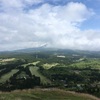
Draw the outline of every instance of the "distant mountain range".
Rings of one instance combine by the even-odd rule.
[[[13,54],[26,53],[33,53],[38,52],[51,53],[63,54],[74,55],[83,55],[83,56],[87,55],[91,57],[92,56],[98,58],[96,57],[100,57],[100,51],[90,51],[82,50],[78,50],[64,49],[52,48],[48,48],[45,46],[40,46],[42,47],[30,48],[22,49],[18,50],[8,51],[4,51],[0,52],[0,54],[6,54],[4,55],[9,54]]]

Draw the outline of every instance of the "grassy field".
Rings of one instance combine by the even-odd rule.
[[[34,65],[35,65],[39,63],[41,61],[37,61],[35,62],[30,63]]]
[[[29,65],[31,64],[35,66],[37,65],[35,64],[37,64],[41,61],[38,61],[30,63],[21,65],[25,68]]]
[[[47,64],[43,64],[43,68],[45,69],[49,69],[58,65],[58,63],[50,63],[52,64],[45,63]]]
[[[11,62],[13,62],[19,59],[13,58],[8,58],[6,59],[0,59],[0,63],[1,65],[5,65]]]
[[[42,85],[43,84],[51,83],[50,80],[49,80],[38,71],[39,68],[34,66],[35,67],[31,66],[30,67],[30,71],[32,74],[33,75],[40,77]]]
[[[87,67],[96,68],[100,69],[100,59],[89,59],[86,61],[76,62],[76,63],[69,65],[73,67],[86,68]]]
[[[27,90],[17,91],[19,90],[11,92],[6,93],[8,92],[4,93],[0,93],[0,100],[99,100],[99,99],[90,95],[85,94],[81,94],[77,93],[69,92],[63,90],[57,89],[35,89],[31,90]]]
[[[16,58],[11,58],[7,59],[2,59],[1,58],[0,63],[3,62],[8,62],[16,60]]]
[[[11,76],[17,72],[19,71],[16,69],[14,69],[12,70],[8,73],[7,73],[0,78],[0,83],[2,83],[8,80]]]
[[[27,73],[23,71],[19,74],[18,74],[16,78],[21,78],[29,76],[26,74]]]

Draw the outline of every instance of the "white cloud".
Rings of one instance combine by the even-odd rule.
[[[10,13],[14,13],[14,11],[20,11],[21,9],[21,12],[24,6],[22,2],[20,1],[22,0],[10,0],[12,1],[6,0],[0,0],[0,11],[3,11],[7,13],[9,12]]]
[[[79,27],[81,24],[83,22],[95,13],[91,10],[92,9],[87,8],[84,4],[71,2],[66,5],[62,6],[56,6],[44,3],[43,5],[35,9],[29,8],[27,12],[24,12],[23,8],[27,5],[25,4],[34,4],[39,3],[44,1],[41,0],[13,0],[11,4],[11,2],[6,2],[9,0],[4,0],[4,1],[2,7],[6,12],[4,12],[0,13],[0,46],[1,50],[8,50],[24,48],[32,47],[36,47],[47,42],[48,46],[53,47],[79,49],[89,49],[91,48],[92,50],[99,47],[100,45],[99,39],[97,38],[100,38],[100,35],[95,36],[95,34],[99,34],[100,31],[90,30],[88,30],[82,31]],[[14,6],[13,12],[9,12],[13,10],[11,10]],[[98,43],[98,45],[95,45],[95,43]],[[9,11],[6,9],[9,8]],[[3,0],[0,0],[1,1],[3,1]]]
[[[25,2],[30,5],[35,4],[36,4],[44,2],[44,0],[22,0]]]
[[[17,13],[22,11],[22,12],[29,7],[32,7],[30,6],[35,5],[43,2],[43,0],[10,0],[12,1],[6,0],[0,0],[0,10],[3,11],[7,12],[8,14],[8,12],[11,13],[15,13],[16,12]]]

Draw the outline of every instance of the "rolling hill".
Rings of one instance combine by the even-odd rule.
[[[86,94],[82,94],[68,91],[66,91],[58,89],[48,89],[44,88],[46,89],[35,89],[31,90],[33,89],[29,90],[23,90],[21,91],[17,90],[12,92],[0,93],[0,100],[100,100],[100,99],[97,98],[91,95]]]

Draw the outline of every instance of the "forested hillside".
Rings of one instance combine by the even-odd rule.
[[[100,60],[99,55],[96,57],[95,53],[87,52],[83,53],[78,51],[76,52],[72,52],[64,51],[66,52],[59,50],[61,51],[52,51],[46,52],[48,51],[43,52],[23,53],[15,53],[1,54],[0,57],[0,90],[3,91],[10,91],[18,89],[31,89],[36,87],[47,88],[54,87],[61,88],[66,90],[79,92],[83,93],[87,93],[100,97]]]

